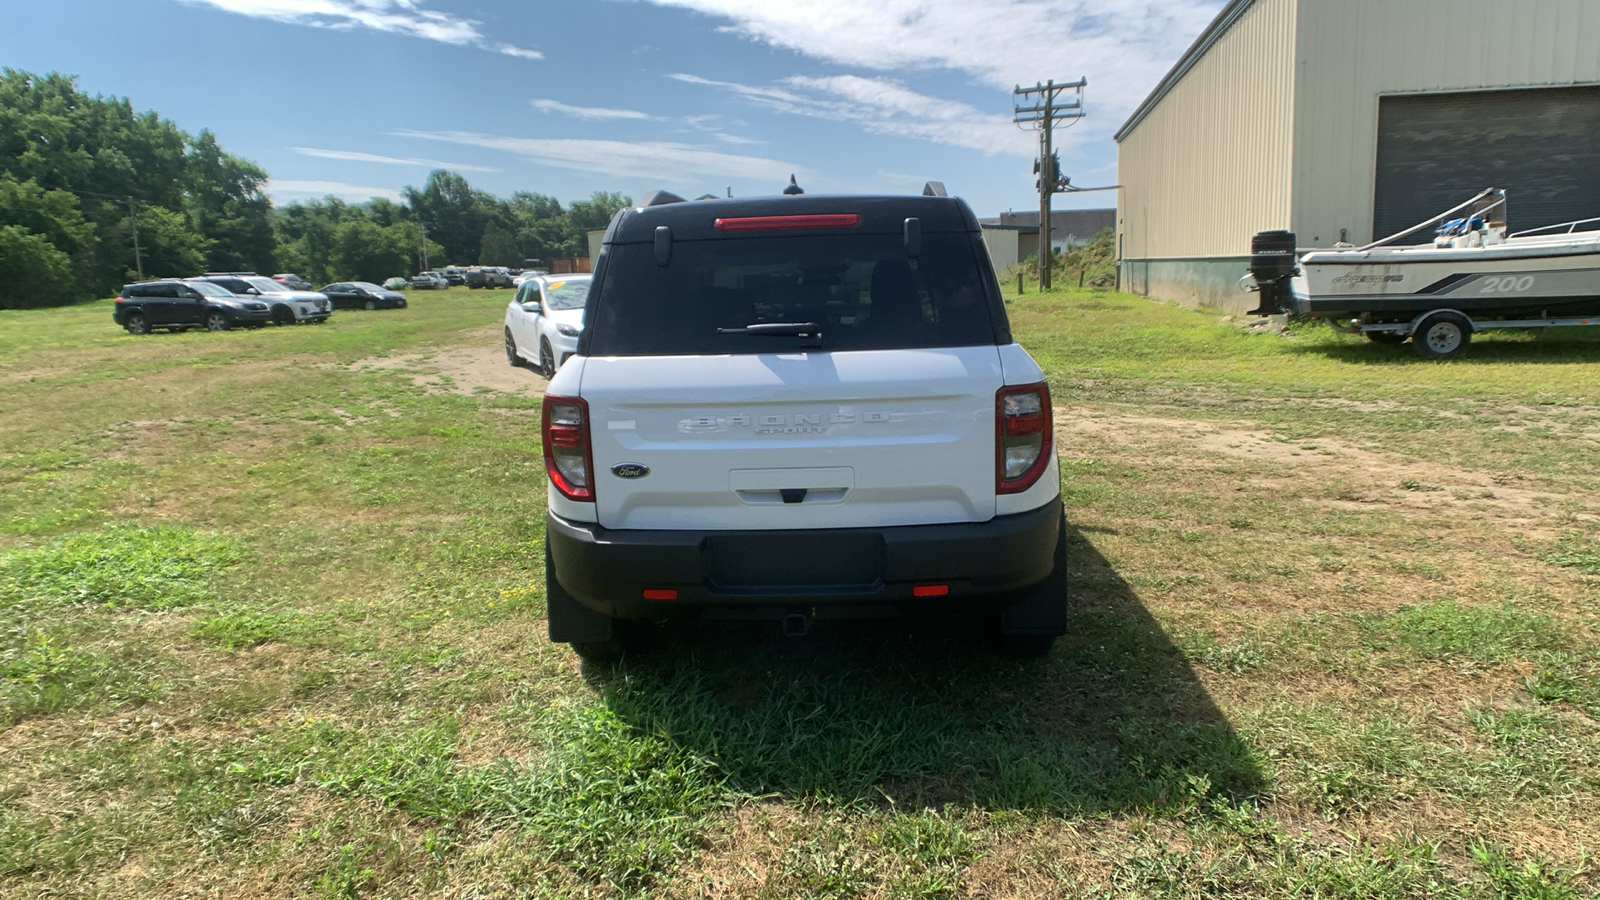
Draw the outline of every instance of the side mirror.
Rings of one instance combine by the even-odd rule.
[[[245,290],[245,294],[259,296],[261,292],[254,287],[247,287]]]
[[[543,310],[540,301],[534,300],[529,300],[522,303],[522,307],[526,312],[535,313],[539,313]]]

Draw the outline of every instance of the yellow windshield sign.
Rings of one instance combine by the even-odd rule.
[[[567,281],[559,281],[547,285],[547,290],[554,290],[559,288],[565,285]]]

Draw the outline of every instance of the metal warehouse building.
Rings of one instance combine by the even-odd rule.
[[[1118,241],[1124,290],[1242,312],[1253,300],[1238,290],[1253,233],[1285,227],[1297,233],[1301,247],[1367,242],[1426,220],[1489,187],[1507,188],[1512,231],[1600,215],[1600,0],[1231,0],[1119,131]]]

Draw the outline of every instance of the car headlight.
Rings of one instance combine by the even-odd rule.
[[[269,307],[264,303],[251,303],[247,305],[247,309],[258,311],[265,310]]]
[[[556,329],[560,335],[570,337],[577,337],[580,333],[580,329],[569,324],[561,323],[556,325]]]

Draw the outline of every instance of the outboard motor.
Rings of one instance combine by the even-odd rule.
[[[1248,311],[1249,315],[1266,316],[1289,311],[1290,282],[1296,267],[1296,235],[1292,232],[1281,230],[1259,232],[1251,240],[1250,275],[1260,296],[1258,308]]]

